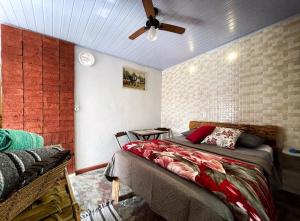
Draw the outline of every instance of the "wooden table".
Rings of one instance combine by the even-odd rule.
[[[152,136],[156,137],[153,139],[158,139],[161,134],[165,134],[169,132],[167,131],[158,130],[152,129],[147,129],[145,130],[138,130],[128,131],[131,133],[139,140],[141,140],[142,137],[144,141],[145,140],[149,140],[151,136]]]

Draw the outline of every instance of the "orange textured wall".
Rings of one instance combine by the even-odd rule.
[[[2,124],[2,128],[20,129],[41,134],[45,139],[45,145],[61,143],[64,148],[71,150],[74,154],[74,114],[73,110],[74,104],[74,45],[70,43],[31,32],[11,27],[5,25],[1,25],[1,40],[2,48],[1,52],[2,60],[2,71],[3,109],[2,113],[3,117]],[[69,171],[74,172],[74,156],[69,166]]]

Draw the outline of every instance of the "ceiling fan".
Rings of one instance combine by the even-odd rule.
[[[175,33],[179,34],[183,34],[185,32],[185,28],[169,24],[164,23],[160,23],[156,18],[156,17],[158,13],[158,9],[153,6],[152,0],[141,0],[143,1],[143,5],[148,19],[145,26],[139,29],[131,35],[130,34],[129,39],[133,40],[135,39],[144,33],[148,31],[148,37],[147,35],[148,40],[153,41],[157,40],[157,29],[161,30]]]

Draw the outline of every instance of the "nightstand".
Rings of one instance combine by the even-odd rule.
[[[283,150],[280,156],[281,173],[282,179],[283,189],[292,193],[300,194],[300,154],[297,154],[289,153],[287,148]]]

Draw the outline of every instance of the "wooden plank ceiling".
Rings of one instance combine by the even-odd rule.
[[[154,42],[147,41],[145,34],[134,41],[128,40],[129,35],[145,24],[146,19],[141,0],[0,0],[0,22],[30,30],[65,40],[105,53],[159,69],[164,69],[219,46],[225,43],[283,19],[300,13],[300,0],[194,0],[154,0],[154,5],[161,11],[159,19],[164,22],[182,26],[186,28],[186,32],[183,36],[161,31],[158,34],[158,40]]]

